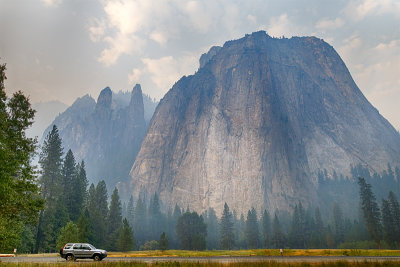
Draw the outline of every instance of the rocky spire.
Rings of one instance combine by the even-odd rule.
[[[129,114],[130,118],[136,122],[140,122],[143,120],[144,122],[144,110],[143,97],[141,88],[140,84],[136,84],[133,89],[132,91],[131,98],[129,106]]]
[[[95,110],[95,114],[96,114],[98,118],[103,119],[108,119],[110,118],[111,110],[112,96],[112,92],[110,88],[109,87],[105,87],[101,92],[98,98]]]

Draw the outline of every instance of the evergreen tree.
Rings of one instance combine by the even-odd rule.
[[[381,249],[380,235],[381,229],[380,212],[379,207],[376,201],[375,195],[373,193],[371,189],[371,185],[365,182],[365,178],[358,177],[358,183],[360,187],[360,200],[366,225],[371,237],[375,239],[376,243],[378,244],[378,248]]]
[[[134,238],[132,229],[129,224],[126,218],[124,218],[122,224],[122,225],[119,230],[118,241],[118,250],[123,252],[130,251],[134,248]]]
[[[274,248],[284,248],[285,244],[285,236],[281,228],[280,222],[276,213],[275,211],[274,222],[273,220],[272,231],[272,244]]]
[[[128,203],[127,208],[127,218],[128,222],[133,229],[134,221],[134,213],[135,211],[133,197],[131,194],[131,196]]]
[[[78,235],[79,241],[85,243],[89,242],[89,238],[91,234],[90,223],[89,216],[89,212],[86,208],[85,211],[81,213],[81,214],[77,222],[78,231]]]
[[[400,248],[400,206],[395,195],[391,190],[389,193],[388,199],[390,206],[390,210],[392,217],[393,221],[393,225],[392,234],[394,238],[395,243],[396,243],[398,248]]]
[[[294,212],[292,217],[292,221],[289,236],[289,242],[292,248],[305,248],[307,247],[306,228],[306,219],[305,212],[303,208],[301,203],[299,203],[299,204],[295,206]]]
[[[238,235],[238,242],[235,242],[240,249],[246,249],[248,248],[246,236],[246,222],[243,214],[241,214],[238,223],[238,231],[237,229]]]
[[[74,193],[75,191],[75,186],[74,182],[76,175],[76,165],[75,158],[71,150],[72,149],[69,149],[64,159],[62,170],[63,181],[62,183],[63,189],[63,193],[62,197],[68,213],[72,221],[76,221],[77,219],[73,211],[73,207],[75,203]]]
[[[160,207],[159,199],[157,193],[155,193],[151,199],[150,202],[148,213],[149,236],[150,241],[151,240],[156,240],[165,229],[165,225],[163,216],[161,212]]]
[[[246,235],[247,243],[249,248],[258,248],[259,244],[259,229],[258,224],[257,213],[256,211],[253,207],[252,209],[248,211],[246,223]]]
[[[223,213],[221,219],[220,228],[221,248],[225,250],[229,250],[233,249],[234,245],[235,237],[234,239],[233,226],[232,213],[231,213],[227,204],[228,203],[225,203]]]
[[[270,247],[271,233],[271,225],[270,216],[267,210],[264,210],[261,221],[262,227],[262,244],[264,248],[268,248]]]
[[[165,233],[166,232],[162,232],[161,237],[160,235],[159,246],[160,250],[163,251],[167,250],[169,247],[169,242],[167,237]]]
[[[339,205],[338,205],[336,201],[333,206],[333,220],[334,232],[334,236],[335,244],[337,245],[344,241],[344,220],[342,211]]]
[[[134,231],[137,243],[137,247],[145,243],[147,235],[146,236],[147,228],[147,219],[146,206],[144,202],[140,196],[136,204],[134,218]]]
[[[395,229],[393,214],[391,213],[390,204],[388,200],[382,199],[382,209],[381,207],[382,213],[382,222],[383,238],[386,242],[391,248],[395,247],[395,236],[393,233]]]
[[[111,201],[109,210],[109,214],[107,222],[108,222],[108,249],[111,250],[116,250],[117,248],[116,246],[118,238],[120,228],[122,227],[122,211],[121,204],[117,188],[115,188],[111,197]]]
[[[315,224],[312,232],[310,240],[310,244],[311,248],[322,248],[326,246],[325,244],[324,237],[324,227],[319,208],[318,207],[315,209],[315,213],[314,215],[315,219],[314,220]]]
[[[68,211],[63,203],[64,197],[63,192],[62,159],[62,142],[59,136],[57,127],[54,124],[52,129],[48,134],[45,139],[39,161],[42,169],[40,180],[43,198],[46,200],[45,210],[41,212],[39,222],[36,241],[36,251],[56,251],[56,240],[60,230],[68,220]]]
[[[167,235],[169,238],[169,243],[171,248],[176,249],[180,247],[179,241],[176,232],[176,225],[179,218],[182,214],[180,207],[176,204],[175,206],[172,214],[169,221],[169,229]]]
[[[90,230],[89,241],[96,247],[106,247],[107,236],[108,232],[107,220],[108,216],[108,205],[107,201],[108,197],[107,189],[104,181],[100,181],[95,188],[93,184],[92,184],[89,189],[87,204],[87,206],[89,213],[89,218]]]
[[[207,225],[207,235],[206,239],[207,249],[211,250],[212,249],[219,249],[220,245],[220,230],[218,218],[217,218],[215,210],[213,208],[209,208],[203,215],[204,220]]]
[[[186,212],[179,217],[176,227],[176,231],[181,245],[181,248],[187,250],[205,250],[206,246],[205,238],[207,234],[207,227],[202,216],[200,216],[195,212]]]
[[[85,165],[84,161],[82,161],[76,165],[75,175],[74,175],[72,183],[73,185],[73,192],[72,194],[74,201],[73,201],[69,211],[71,220],[76,221],[79,217],[81,213],[84,209],[87,201],[87,191],[88,181],[86,175]]]

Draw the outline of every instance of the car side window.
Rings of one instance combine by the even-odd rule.
[[[73,249],[81,249],[81,245],[75,245],[74,244]]]
[[[81,249],[85,250],[89,250],[91,249],[87,246],[82,246]]]

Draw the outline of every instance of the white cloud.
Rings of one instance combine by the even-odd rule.
[[[346,7],[345,6],[344,12],[348,17],[355,21],[359,21],[363,19],[368,16],[380,15],[385,14],[393,14],[400,17],[400,2],[397,0],[378,0],[380,1],[372,0],[356,0],[354,1],[350,1]]]
[[[177,58],[171,56],[167,56],[155,59],[149,58],[143,58],[142,61],[144,65],[144,72],[150,75],[152,81],[156,86],[162,90],[162,91],[158,97],[163,96],[172,86],[176,82],[184,75],[189,73],[193,73],[198,66],[198,55],[192,54],[188,54],[181,57]]]
[[[132,73],[128,75],[128,78],[129,84],[132,84],[141,83],[139,82],[142,75],[142,71],[139,69],[138,68],[134,68],[132,71]]]
[[[160,44],[160,45],[164,45],[168,40],[166,35],[163,32],[159,31],[154,31],[150,33],[150,39],[151,39],[156,42]]]
[[[43,4],[47,7],[56,7],[61,4],[62,0],[41,0],[42,4]]]
[[[107,28],[106,23],[104,20],[96,19],[97,18],[93,18],[89,20],[88,30],[89,32],[89,36],[92,42],[97,42],[101,41],[105,34]]]
[[[330,30],[337,29],[343,26],[344,24],[344,23],[343,19],[339,18],[337,18],[334,20],[330,20],[326,18],[323,18],[317,22],[316,27],[317,29],[326,30]]]

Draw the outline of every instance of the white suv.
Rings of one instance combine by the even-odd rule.
[[[86,259],[91,258],[95,260],[96,261],[100,261],[104,258],[107,257],[107,251],[99,249],[97,249],[93,246],[91,244],[85,243],[68,243],[62,247],[60,251],[60,256],[68,261],[73,261],[77,259]]]

